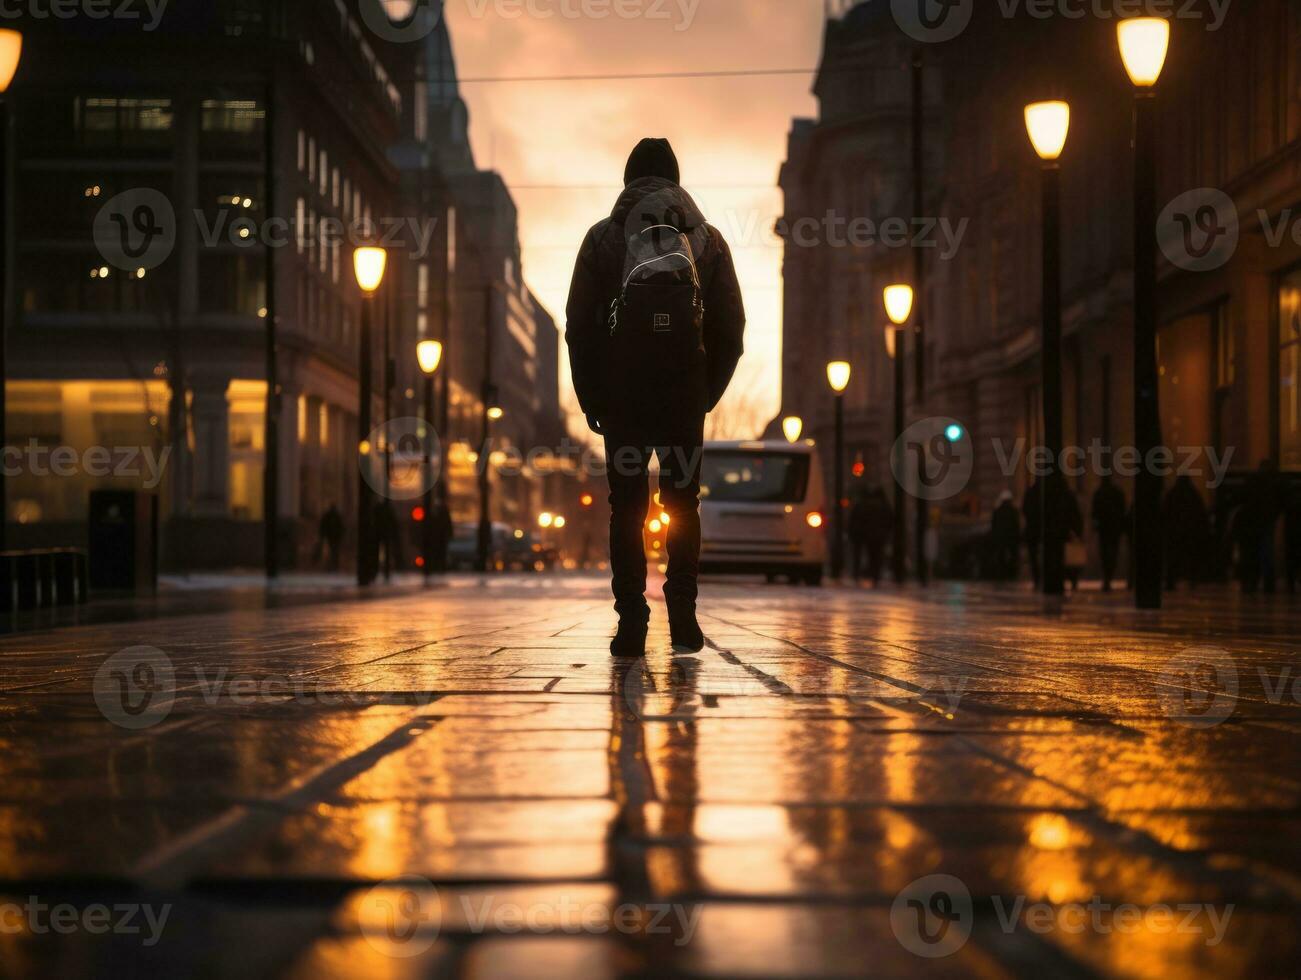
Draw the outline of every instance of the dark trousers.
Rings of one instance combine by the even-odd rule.
[[[645,616],[650,612],[645,599],[647,567],[643,531],[650,503],[649,465],[652,454],[660,461],[659,488],[661,509],[670,516],[666,537],[668,563],[664,593],[669,606],[694,604],[698,591],[699,556],[701,541],[699,506],[703,422],[672,446],[651,447],[628,438],[607,435],[605,441],[607,474],[610,490],[610,556],[615,607],[620,615]]]
[[[1112,581],[1114,577],[1118,561],[1120,537],[1118,534],[1099,534],[1099,543],[1103,583],[1104,590],[1110,590]]]
[[[858,582],[862,578],[864,564],[866,564],[868,576],[874,584],[879,584],[883,567],[885,544],[884,540],[877,540],[871,539],[865,540],[851,539],[852,555],[852,567],[854,580]]]

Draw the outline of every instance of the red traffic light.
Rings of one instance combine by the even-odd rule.
[[[426,516],[424,508],[421,506],[417,506],[412,509],[411,514],[412,520],[415,522],[423,522]]]

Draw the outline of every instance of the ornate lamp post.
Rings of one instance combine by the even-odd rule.
[[[359,585],[366,586],[373,582],[376,573],[375,560],[377,556],[374,538],[374,508],[370,487],[364,468],[370,464],[366,457],[376,448],[370,445],[372,386],[371,341],[371,310],[372,300],[384,277],[387,255],[383,248],[366,246],[354,250],[354,274],[363,294],[359,346],[359,392],[358,425],[360,459],[359,466],[357,528],[357,579]]]
[[[425,514],[422,531],[422,568],[424,580],[427,585],[432,571],[432,541],[434,477],[430,447],[434,425],[434,377],[443,356],[443,345],[440,341],[427,339],[418,341],[416,351],[418,364],[423,374],[423,422],[430,431],[426,431],[422,439],[426,480],[423,508]]]
[[[1042,588],[1045,595],[1062,595],[1064,591],[1064,519],[1059,506],[1060,475],[1055,471],[1063,443],[1061,341],[1060,158],[1069,132],[1070,110],[1067,102],[1047,101],[1028,105],[1025,109],[1025,121],[1030,140],[1042,163],[1042,285],[1041,387],[1044,444],[1050,458],[1049,471],[1039,481],[1042,560]]]
[[[1118,40],[1124,66],[1135,88],[1134,111],[1135,194],[1134,221],[1134,315],[1135,445],[1144,462],[1161,441],[1158,373],[1156,351],[1156,220],[1155,99],[1153,90],[1162,72],[1169,47],[1170,23],[1159,16],[1125,19],[1118,23]],[[1161,478],[1142,464],[1136,479],[1132,541],[1134,550],[1136,605],[1142,609],[1160,609],[1162,594]]]
[[[843,573],[844,551],[844,509],[843,505],[844,487],[844,426],[843,395],[851,377],[851,366],[848,361],[838,360],[827,363],[827,378],[834,395],[834,464],[833,468],[834,498],[833,544],[831,560],[833,577],[839,579]]]
[[[905,414],[905,370],[902,337],[913,308],[914,292],[912,286],[905,284],[893,284],[884,289],[884,305],[891,325],[887,329],[887,349],[894,362],[894,434],[893,451],[896,455],[892,467],[894,473],[903,474],[906,460],[902,443]],[[904,484],[896,477],[894,491],[894,511],[892,573],[897,585],[906,579],[906,502]]]

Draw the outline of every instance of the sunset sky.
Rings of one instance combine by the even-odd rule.
[[[474,78],[804,68],[818,64],[823,16],[821,0],[447,0],[447,16],[471,119],[471,136],[478,166],[499,170],[510,187],[519,210],[525,279],[561,325],[575,253],[588,227],[608,213],[622,185],[623,166],[630,148],[643,136],[667,137],[677,150],[685,186],[732,245],[747,307],[746,353],[721,411],[736,436],[752,436],[779,408],[781,305],[781,248],[771,229],[782,208],[775,184],[792,118],[816,114],[811,74],[681,79],[474,83]],[[567,367],[562,369],[562,397],[574,408]],[[610,11],[603,19],[582,12]]]

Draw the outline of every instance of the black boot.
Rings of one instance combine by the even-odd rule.
[[[645,655],[645,645],[648,629],[648,615],[622,614],[619,619],[617,631],[610,645],[610,654],[615,657],[641,657]]]
[[[671,641],[674,650],[680,652],[698,652],[704,647],[704,637],[696,619],[694,602],[668,602],[668,607]]]

